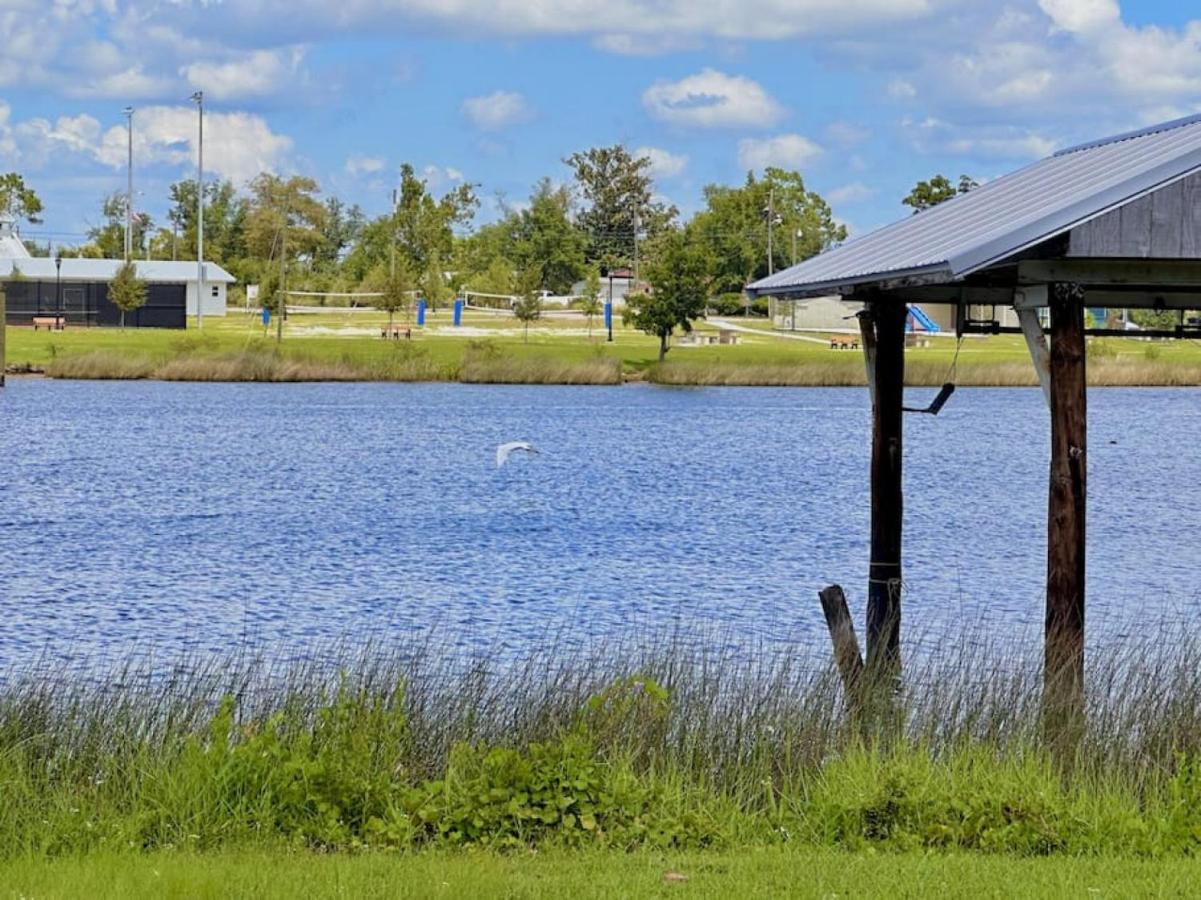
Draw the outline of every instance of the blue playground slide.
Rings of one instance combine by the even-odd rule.
[[[908,308],[910,313],[919,325],[926,331],[932,333],[940,332],[940,328],[934,321],[930,319],[918,305],[914,304],[910,304]],[[912,330],[911,324],[907,323],[907,330]]]

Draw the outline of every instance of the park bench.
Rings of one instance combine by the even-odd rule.
[[[738,333],[732,330],[723,329],[719,331],[719,336],[718,340],[720,345],[734,345],[738,343],[739,338]]]
[[[859,341],[857,338],[844,336],[833,336],[830,340],[830,349],[842,350],[843,349],[857,350],[859,347]]]
[[[65,329],[66,325],[66,317],[55,315],[53,316],[34,316],[32,320],[33,326],[35,331],[42,327],[52,330],[60,331]]]
[[[395,340],[403,336],[407,341],[412,337],[411,328],[407,326],[394,324],[390,326],[386,325],[381,329],[381,337],[386,339],[390,337]]]

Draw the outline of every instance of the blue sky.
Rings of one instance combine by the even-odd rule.
[[[497,193],[519,203],[540,176],[567,179],[562,157],[593,145],[620,142],[653,158],[658,191],[688,213],[698,207],[705,183],[741,181],[747,171],[772,164],[799,169],[853,231],[867,230],[905,214],[898,202],[916,180],[937,173],[991,178],[1071,143],[1201,110],[1201,14],[1192,22],[1182,3],[1103,0],[855,0],[425,0],[0,0],[0,169],[21,171],[46,201],[45,223],[25,233],[75,243],[96,219],[103,195],[125,187],[124,105],[134,105],[137,203],[161,222],[168,183],[194,172],[195,111],[185,98],[199,87],[207,92],[206,167],[241,184],[261,169],[303,173],[372,214],[383,212],[399,163],[409,160],[440,190],[464,179],[479,185],[484,220],[494,215]]]

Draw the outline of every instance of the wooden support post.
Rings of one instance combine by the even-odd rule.
[[[902,437],[905,323],[908,310],[903,302],[877,297],[868,302],[868,311],[874,324],[873,421],[871,476],[871,529],[867,621],[867,674],[872,683],[883,684],[899,677],[900,656],[902,513]]]
[[[1077,284],[1058,283],[1051,285],[1050,378],[1051,450],[1048,517],[1045,640],[1045,689],[1044,702],[1048,732],[1059,743],[1083,724],[1085,595],[1086,431],[1086,348],[1084,332],[1084,293]]]
[[[1048,407],[1051,398],[1050,375],[1050,360],[1047,344],[1037,310],[1032,308],[1017,308],[1018,319]]]
[[[834,649],[835,660],[845,689],[848,704],[854,712],[860,706],[860,691],[864,666],[853,623],[844,593],[840,585],[831,585],[818,593]]]

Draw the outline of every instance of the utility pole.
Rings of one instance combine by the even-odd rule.
[[[197,328],[203,328],[204,273],[203,186],[203,91],[196,91],[191,98],[198,106],[198,167],[197,190],[197,270],[198,274],[197,285]]]
[[[133,173],[132,120],[134,110],[132,106],[128,106],[123,110],[127,120],[127,186],[125,218],[124,253],[124,259],[127,264],[132,259]]]

